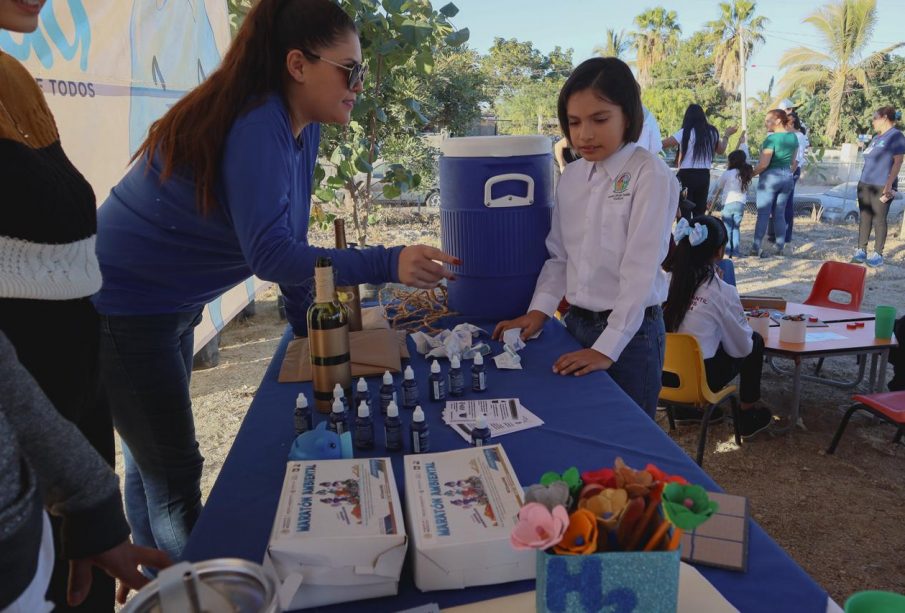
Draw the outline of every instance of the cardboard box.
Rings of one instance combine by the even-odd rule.
[[[289,462],[265,560],[285,586],[301,583],[293,596],[282,596],[285,609],[301,609],[361,599],[395,595],[407,547],[407,541],[399,497],[389,458],[359,459]]]
[[[523,502],[523,491],[501,445],[496,445],[432,454],[409,455],[405,457],[405,482],[408,525],[414,547],[414,574],[416,586],[423,591],[463,588],[469,586],[501,583],[534,578],[536,570],[534,551],[515,551],[510,544],[509,536]]]

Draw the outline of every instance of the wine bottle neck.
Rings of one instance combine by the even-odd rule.
[[[333,302],[335,298],[335,291],[333,273],[332,267],[315,267],[315,302],[322,303]]]
[[[343,249],[347,248],[346,234],[345,230],[344,221],[345,220],[339,219],[334,220],[335,241],[335,245],[337,249]]]

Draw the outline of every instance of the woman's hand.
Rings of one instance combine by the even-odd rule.
[[[574,374],[574,376],[581,376],[597,370],[606,370],[613,364],[613,360],[601,353],[593,349],[588,348],[562,355],[553,366],[553,372],[558,374],[565,375]]]
[[[138,566],[142,565],[160,570],[173,564],[166,553],[158,550],[137,546],[127,540],[93,557],[70,561],[70,566],[67,601],[70,606],[76,606],[82,603],[90,592],[92,581],[92,566],[97,566],[120,582],[116,597],[117,602],[123,605],[130,590],[139,590],[150,580],[138,571]]]
[[[738,126],[731,126],[726,129],[725,133],[727,137],[729,137],[736,133],[739,129]]]
[[[526,341],[540,330],[549,317],[541,311],[533,310],[528,313],[515,319],[503,321],[497,324],[492,335],[493,340],[499,340],[505,330],[513,328],[522,328],[521,336],[522,340]]]
[[[454,265],[461,265],[461,260],[445,253],[437,248],[424,245],[412,245],[404,248],[400,254],[398,274],[401,283],[410,286],[422,289],[430,289],[436,287],[442,278],[446,278],[454,282],[456,277],[452,272],[444,268],[438,261]]]

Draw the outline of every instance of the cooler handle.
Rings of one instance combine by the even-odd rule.
[[[486,181],[484,189],[484,203],[487,208],[497,208],[523,206],[527,206],[533,204],[534,198],[534,180],[531,176],[519,173],[509,173],[495,176]],[[527,185],[527,193],[525,197],[512,195],[502,196],[495,199],[491,197],[492,187],[497,184],[506,181],[524,181]]]

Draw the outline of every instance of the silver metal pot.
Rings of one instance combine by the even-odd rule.
[[[161,571],[156,579],[143,588],[124,606],[123,613],[279,613],[276,580],[260,565],[246,560],[222,558],[195,563],[183,562]]]

